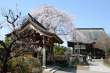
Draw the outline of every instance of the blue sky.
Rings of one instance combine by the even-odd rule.
[[[64,11],[68,14],[74,16],[75,16],[75,20],[73,20],[74,26],[77,27],[86,27],[90,28],[97,27],[105,28],[105,30],[110,36],[110,28],[109,30],[110,26],[109,28],[110,22],[110,0],[0,0],[0,8],[6,8],[15,9],[17,4],[20,12],[21,11],[23,15],[25,15],[29,12],[30,12],[31,9],[36,8],[44,4],[52,5],[53,6],[59,9],[59,10],[63,10]]]

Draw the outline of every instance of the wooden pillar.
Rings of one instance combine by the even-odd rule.
[[[45,41],[44,37],[46,36],[43,36],[43,48],[42,51],[43,55],[42,59],[43,57],[42,62],[42,66],[44,70],[46,67],[46,52]]]
[[[46,68],[46,50],[44,46],[42,50],[43,54],[43,56],[42,63],[43,61],[42,66],[44,68]]]

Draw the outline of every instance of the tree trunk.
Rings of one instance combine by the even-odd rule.
[[[10,52],[6,53],[6,57],[5,57],[3,62],[2,73],[7,73],[7,63],[9,54],[8,53]]]
[[[1,72],[2,73],[7,73],[7,61],[6,60],[3,64],[3,66]]]

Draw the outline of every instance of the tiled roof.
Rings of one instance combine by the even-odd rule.
[[[25,22],[24,22],[20,28],[15,31],[20,31],[21,30],[30,23],[37,29],[38,29],[42,32],[49,36],[52,36],[56,38],[59,42],[59,43],[63,43],[63,41],[54,33],[48,32],[46,28],[34,18],[28,13],[29,18],[28,16]],[[10,33],[5,36],[10,36],[12,34]]]
[[[91,40],[92,42],[96,42],[96,45],[95,43],[96,47],[98,47],[102,48],[107,45],[108,45],[107,42],[110,41],[109,37],[108,36],[105,32],[103,28],[77,28],[77,30],[83,34],[85,37],[86,35],[86,37],[88,41]]]

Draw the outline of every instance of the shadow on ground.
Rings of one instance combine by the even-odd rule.
[[[63,67],[63,68],[58,66],[55,66],[51,67],[47,67],[52,69],[49,70],[50,73],[77,73],[76,70],[77,72],[77,67],[76,66],[70,67]]]

